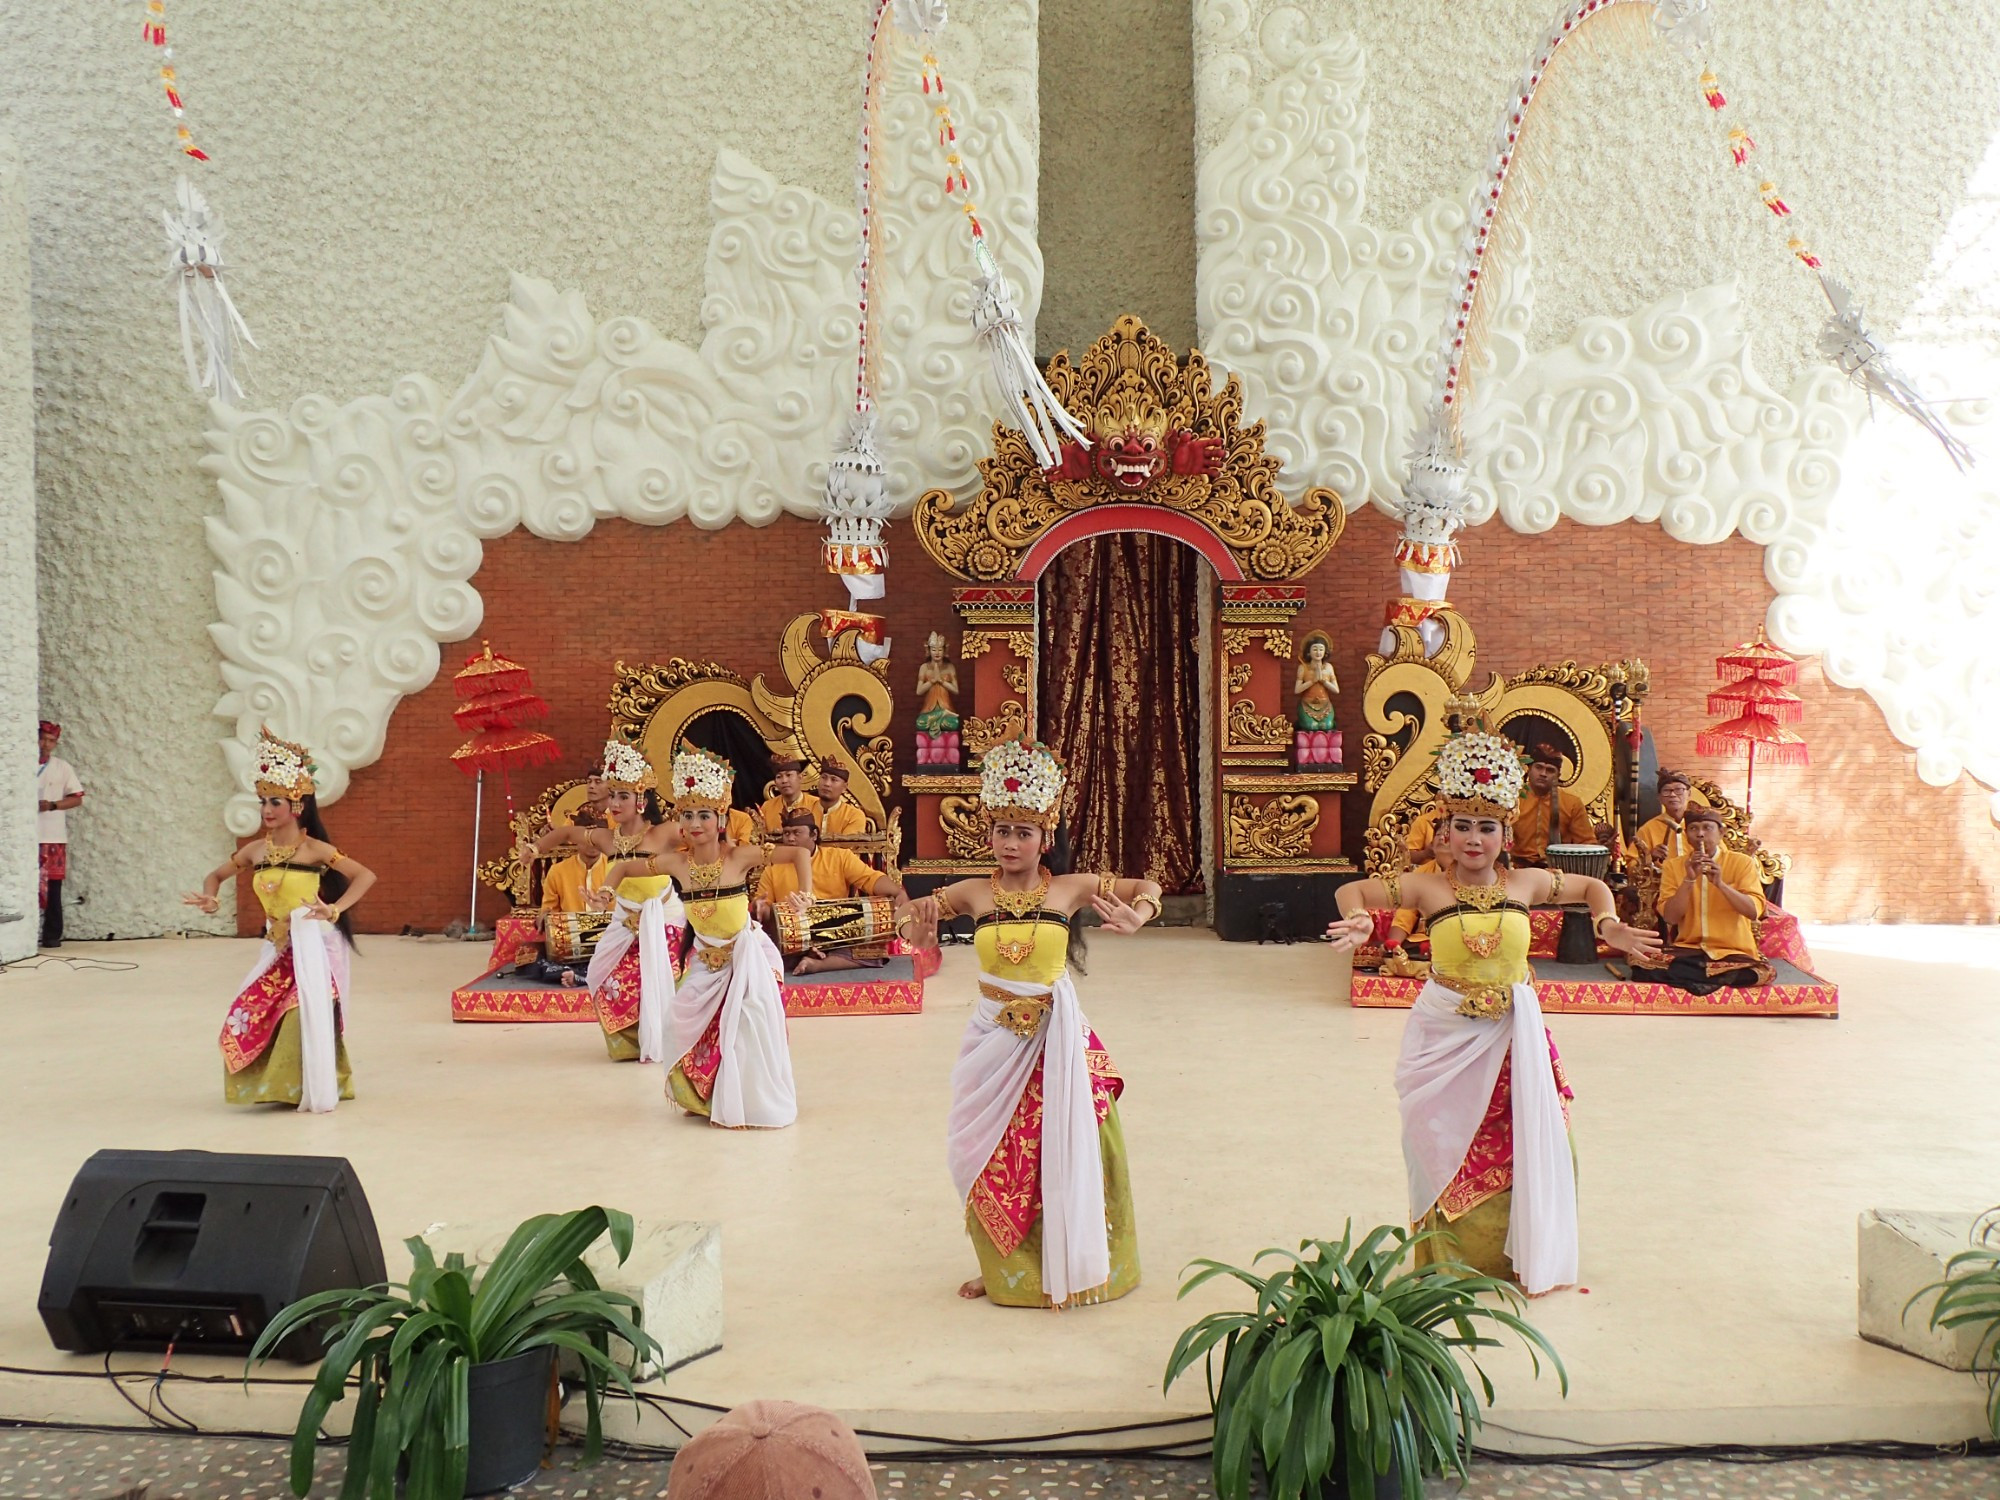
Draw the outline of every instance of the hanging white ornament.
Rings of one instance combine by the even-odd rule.
[[[187,378],[193,390],[232,406],[242,398],[241,346],[257,347],[249,329],[235,307],[223,279],[222,223],[201,193],[184,175],[177,183],[177,206],[163,212],[165,231],[171,250],[169,271],[176,281],[182,346]]]
[[[1833,310],[1818,337],[1820,353],[1850,377],[1873,401],[1878,399],[1915,420],[1935,437],[1961,472],[1971,466],[1976,456],[1893,360],[1886,346],[1866,327],[1861,309],[1844,283],[1823,271],[1818,278]]]

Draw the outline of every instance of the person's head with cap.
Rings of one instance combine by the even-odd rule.
[[[1554,789],[1563,761],[1562,753],[1553,746],[1546,743],[1537,743],[1529,748],[1529,764],[1527,770],[1527,779],[1530,789],[1540,795],[1546,796]]]
[[[756,1400],[735,1409],[681,1447],[668,1477],[667,1500],[878,1500],[865,1454],[852,1429],[830,1411],[789,1401]]]
[[[1715,809],[1705,805],[1691,805],[1685,810],[1684,825],[1690,846],[1699,853],[1713,857],[1722,847],[1724,826],[1721,814]]]
[[[1691,779],[1687,773],[1663,768],[1658,774],[1657,785],[1658,798],[1661,810],[1670,822],[1682,822],[1688,809],[1691,793]]]
[[[52,755],[61,735],[61,727],[56,721],[41,719],[38,725],[38,741],[40,760],[45,763]]]
[[[821,766],[818,779],[818,795],[823,804],[830,806],[838,802],[847,792],[849,776],[846,768],[829,760]]]
[[[775,794],[789,801],[800,794],[802,774],[806,765],[802,759],[792,756],[781,756],[773,759],[773,789]]]

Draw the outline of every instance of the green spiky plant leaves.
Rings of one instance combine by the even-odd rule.
[[[1257,1467],[1266,1474],[1271,1500],[1294,1500],[1314,1494],[1339,1471],[1356,1500],[1374,1495],[1377,1476],[1396,1474],[1404,1500],[1422,1500],[1424,1474],[1464,1475],[1493,1387],[1476,1353],[1504,1344],[1498,1334],[1513,1333],[1527,1346],[1537,1375],[1545,1354],[1567,1395],[1567,1374],[1549,1341],[1519,1315],[1524,1303],[1517,1288],[1451,1260],[1399,1271],[1415,1247],[1444,1233],[1378,1226],[1356,1245],[1351,1221],[1338,1241],[1306,1240],[1297,1254],[1277,1248],[1260,1251],[1252,1266],[1274,1258],[1288,1263],[1269,1276],[1207,1259],[1195,1261],[1180,1296],[1219,1276],[1233,1277],[1255,1293],[1254,1311],[1210,1313],[1183,1331],[1167,1364],[1163,1391],[1199,1361],[1204,1365],[1214,1418],[1213,1473],[1220,1500],[1246,1500]]]
[[[1986,1416],[1990,1430],[2000,1438],[2000,1206],[1987,1211],[1974,1222],[1970,1248],[1953,1256],[1946,1264],[1946,1279],[1921,1289],[1905,1306],[1904,1316],[1929,1293],[1938,1294],[1929,1319],[1931,1329],[1975,1329],[1977,1334],[1970,1370],[1987,1385]]]
[[[642,1329],[640,1307],[630,1295],[602,1289],[581,1257],[607,1234],[621,1265],[631,1251],[634,1221],[626,1213],[595,1206],[559,1215],[539,1215],[522,1222],[484,1272],[469,1270],[461,1253],[448,1253],[441,1264],[421,1236],[405,1241],[414,1261],[409,1283],[321,1292],[284,1307],[256,1341],[245,1368],[265,1358],[294,1329],[326,1319],[325,1356],[301,1410],[292,1445],[290,1485],[301,1498],[312,1488],[319,1430],[330,1410],[345,1399],[350,1376],[359,1382],[340,1500],[462,1500],[467,1465],[468,1379],[470,1368],[545,1348],[572,1354],[580,1367],[587,1412],[585,1462],[602,1455],[602,1399],[612,1384],[636,1402],[632,1372],[661,1353],[658,1343]],[[609,1342],[615,1335],[633,1351],[628,1365],[612,1359]]]

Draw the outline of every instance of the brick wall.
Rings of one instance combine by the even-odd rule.
[[[761,529],[648,528],[606,520],[580,543],[550,543],[522,531],[488,545],[475,583],[487,605],[481,635],[530,666],[553,712],[546,726],[567,752],[563,764],[515,777],[517,801],[580,771],[605,737],[611,664],[684,656],[778,677],[778,634],[796,612],[845,602],[842,590],[820,570],[817,526],[790,518]],[[1712,548],[1678,544],[1650,525],[1589,528],[1567,522],[1538,537],[1487,525],[1470,535],[1451,597],[1476,625],[1480,667],[1506,673],[1571,657],[1589,664],[1639,654],[1653,670],[1647,716],[1664,762],[1701,771],[1737,795],[1743,766],[1693,756],[1716,652],[1753,634],[1770,596],[1757,547],[1738,538]],[[1814,765],[1760,776],[1756,803],[1760,836],[1795,860],[1785,902],[1807,920],[1989,920],[2000,905],[2000,848],[1983,789],[1968,781],[1939,790],[1917,780],[1913,753],[1895,742],[1867,696],[1828,685],[1809,664],[1799,685]],[[377,871],[382,882],[356,915],[363,930],[435,929],[467,913],[472,787],[447,761],[458,742],[449,677],[478,639],[447,649],[446,672],[396,711],[383,760],[361,771],[327,819],[341,846]],[[1365,509],[1309,584],[1311,604],[1297,628],[1326,627],[1338,644],[1341,725],[1358,742],[1363,658],[1376,639],[1393,580],[1393,523]],[[895,640],[899,770],[908,770],[914,674],[929,629],[957,632],[946,579],[899,528],[886,614]],[[498,853],[504,826],[491,786],[483,853]],[[504,903],[485,890],[479,912],[489,922]]]

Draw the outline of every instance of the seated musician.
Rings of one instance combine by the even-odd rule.
[[[1632,969],[1634,979],[1668,984],[1703,996],[1726,986],[1745,987],[1771,983],[1775,972],[1759,953],[1756,923],[1766,910],[1760,865],[1752,856],[1723,848],[1721,815],[1705,805],[1686,808],[1683,821],[1689,852],[1668,858],[1661,870],[1657,912],[1673,930],[1666,968],[1659,970]]]
[[[797,757],[781,757],[773,761],[773,795],[760,806],[760,816],[766,832],[775,836],[780,832],[785,815],[797,811],[810,812],[817,821],[821,815],[821,803],[817,797],[802,791],[802,780],[805,762]]]
[[[607,865],[606,857],[593,850],[573,847],[568,856],[552,865],[543,875],[541,908],[545,922],[548,915],[555,913],[578,913],[592,910],[587,894],[601,884]]]
[[[849,775],[845,767],[829,762],[821,767],[818,782],[817,799],[821,808],[820,833],[827,838],[863,837],[868,831],[868,820],[865,811],[847,796]]]
[[[802,809],[785,815],[778,838],[782,843],[809,849],[812,891],[800,892],[797,871],[790,863],[774,862],[766,866],[757,891],[753,911],[759,921],[771,922],[778,904],[806,905],[815,900],[835,900],[852,896],[903,897],[903,888],[895,878],[872,868],[848,848],[818,848],[818,828],[810,812]],[[798,974],[881,966],[883,959],[864,960],[843,952],[808,949],[806,953],[786,957],[788,971]]]
[[[1609,825],[1594,826],[1581,799],[1557,785],[1564,757],[1552,746],[1539,743],[1530,747],[1525,789],[1521,795],[1512,827],[1511,860],[1517,866],[1544,868],[1548,866],[1548,847],[1553,844],[1587,845],[1600,844],[1608,847],[1612,839]]]
[[[1690,851],[1683,824],[1692,794],[1691,779],[1687,773],[1663,768],[1658,774],[1657,787],[1660,814],[1643,824],[1634,835],[1635,851],[1638,859],[1656,868],[1663,866],[1668,859],[1685,855]]]

